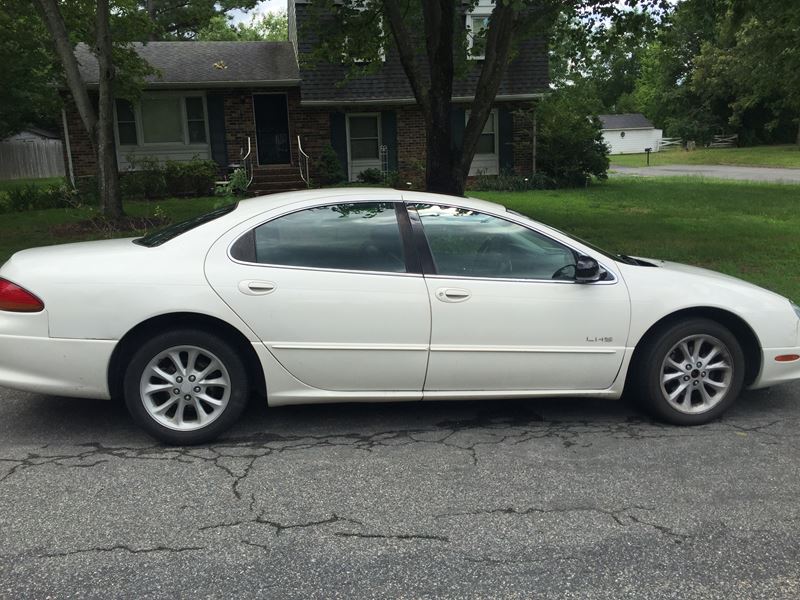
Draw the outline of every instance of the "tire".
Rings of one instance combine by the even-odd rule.
[[[250,388],[244,362],[230,343],[214,335],[201,330],[182,329],[158,334],[144,343],[132,356],[126,369],[123,382],[125,403],[134,420],[152,436],[170,445],[194,445],[211,441],[237,421],[247,403]]]
[[[697,318],[667,326],[656,334],[643,349],[635,364],[633,391],[638,402],[654,417],[675,425],[700,425],[714,420],[727,410],[740,394],[744,382],[745,358],[739,342],[727,328],[712,320]]]

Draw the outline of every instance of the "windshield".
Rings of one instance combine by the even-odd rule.
[[[233,203],[214,210],[205,214],[193,217],[157,230],[135,240],[134,243],[148,247],[153,247],[158,246],[188,231],[218,218],[233,211],[238,205],[238,203]]]

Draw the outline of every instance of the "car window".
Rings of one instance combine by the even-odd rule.
[[[256,228],[253,233],[254,254],[255,262],[273,265],[400,273],[406,271],[401,235],[393,203],[349,203],[310,208],[279,217]]]
[[[577,253],[567,247],[545,236],[513,222],[471,210],[444,206],[417,204],[415,208],[420,216],[438,274],[443,275],[494,278],[573,280]]]

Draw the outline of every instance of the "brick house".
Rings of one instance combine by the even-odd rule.
[[[334,149],[349,180],[355,180],[364,169],[375,168],[398,172],[402,180],[418,180],[425,161],[425,131],[422,116],[394,48],[388,49],[377,72],[345,81],[345,67],[340,64],[310,64],[303,59],[316,42],[305,34],[304,20],[309,19],[309,0],[288,0],[289,42],[153,42],[135,46],[138,53],[160,72],[158,77],[149,77],[140,100],[134,105],[119,99],[115,104],[115,132],[120,170],[132,169],[140,159],[187,160],[197,157],[215,160],[223,172],[240,163],[250,148],[254,176],[253,189],[257,193],[305,187],[300,177],[301,149],[310,157],[312,180],[315,160],[329,143]],[[547,45],[543,39],[524,40],[503,81],[474,159],[471,174],[523,171],[529,158],[515,155],[513,142],[521,127],[512,111],[548,89]],[[65,163],[72,177],[92,176],[97,169],[88,139],[75,107],[68,99],[63,114],[62,135],[65,142]],[[462,134],[480,66],[478,57],[466,75],[454,82],[453,132],[455,145]],[[97,86],[99,67],[86,46],[78,46],[76,52],[82,75],[90,88]],[[472,12],[464,14],[463,24],[473,30],[483,25],[492,8],[491,0],[481,0]]]

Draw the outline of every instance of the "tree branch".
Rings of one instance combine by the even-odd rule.
[[[36,0],[36,5],[52,37],[56,53],[64,69],[67,85],[75,103],[82,121],[88,133],[92,144],[97,145],[97,117],[86,87],[81,77],[78,63],[57,0]]]

